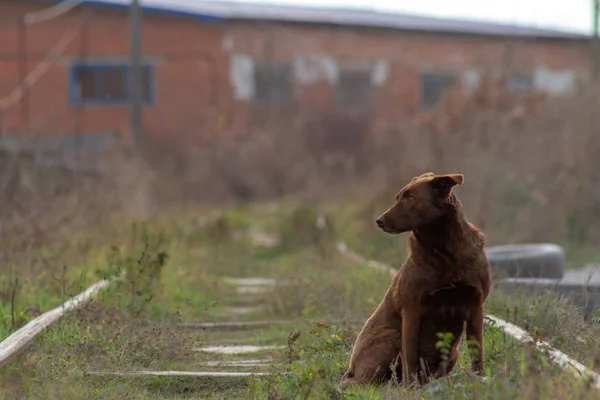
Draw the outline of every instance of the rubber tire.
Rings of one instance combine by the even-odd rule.
[[[561,247],[553,244],[545,243],[537,244],[526,244],[495,246],[486,248],[485,251],[493,273],[497,273],[505,277],[538,278],[543,278],[562,279],[566,268],[565,254]]]

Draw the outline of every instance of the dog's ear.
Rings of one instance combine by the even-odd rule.
[[[435,174],[432,172],[427,172],[413,178],[412,181],[414,181],[421,178],[428,177],[433,177]]]
[[[436,176],[432,179],[431,184],[433,189],[440,197],[445,198],[449,196],[451,191],[454,186],[462,184],[464,180],[464,176],[461,174],[448,174],[446,175],[442,175]]]

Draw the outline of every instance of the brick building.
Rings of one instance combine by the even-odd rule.
[[[144,105],[143,120],[147,134],[194,136],[202,125],[240,131],[265,123],[266,119],[303,114],[365,115],[371,126],[419,113],[435,106],[446,88],[459,83],[466,92],[476,87],[484,71],[510,71],[513,76],[508,83],[511,90],[526,92],[537,90],[559,95],[576,89],[581,82],[586,80],[590,70],[589,37],[543,29],[352,10],[313,9],[222,2],[145,0],[143,22]],[[108,133],[125,134],[129,131],[128,91],[129,33],[127,0],[88,0],[55,18],[35,22],[36,12],[51,6],[57,1],[3,0],[0,4],[0,131],[5,136],[74,135]],[[32,83],[22,98],[16,89],[28,75]]]

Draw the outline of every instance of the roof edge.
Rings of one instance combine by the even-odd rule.
[[[357,7],[340,8],[330,7],[305,7],[294,5],[276,5],[265,3],[255,3],[232,1],[198,1],[194,2],[170,1],[161,6],[159,0],[148,0],[141,2],[143,10],[148,13],[197,19],[207,23],[221,22],[229,20],[240,21],[273,22],[360,27],[400,31],[464,35],[503,38],[549,40],[571,40],[588,41],[592,39],[592,35],[553,29],[530,27],[467,19],[453,19],[415,14],[388,13]],[[129,9],[129,0],[84,0],[83,5],[111,9]],[[59,0],[38,0],[50,3],[59,3]]]

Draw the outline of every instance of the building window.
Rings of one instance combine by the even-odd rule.
[[[422,108],[427,109],[437,106],[440,102],[445,91],[452,88],[456,82],[456,78],[453,74],[447,73],[428,73],[421,73],[421,102]]]
[[[126,65],[96,65],[86,64],[72,66],[71,79],[71,83],[72,103],[79,105],[121,105],[128,104],[130,98],[131,90],[130,68]],[[146,65],[142,67],[142,99],[145,104],[150,104],[152,100],[152,68]]]
[[[341,70],[338,79],[336,91],[337,97],[337,104],[340,109],[351,111],[369,111],[372,101],[372,82],[370,70],[357,70],[350,69],[348,70]]]
[[[261,105],[271,107],[284,106],[289,102],[290,92],[290,68],[288,64],[274,63],[256,63],[254,67],[255,101]]]
[[[518,75],[510,78],[507,83],[507,87],[510,92],[521,95],[527,95],[533,93],[533,78],[529,75]]]

